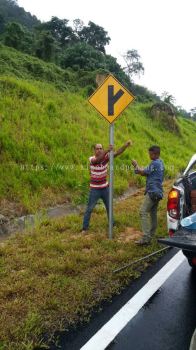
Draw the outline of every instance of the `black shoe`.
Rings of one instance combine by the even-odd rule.
[[[143,238],[137,241],[135,241],[135,245],[136,244],[140,246],[150,245],[151,244],[150,240],[148,240]]]

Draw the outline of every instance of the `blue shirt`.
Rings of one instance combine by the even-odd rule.
[[[163,195],[163,187],[162,185],[164,177],[164,165],[161,159],[155,159],[157,160],[153,160],[145,169],[144,167],[144,173],[146,176],[146,187],[145,194],[148,193],[157,193],[162,199]]]

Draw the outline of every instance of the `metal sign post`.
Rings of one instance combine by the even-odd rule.
[[[110,123],[110,145],[114,147],[114,122],[130,103],[134,101],[135,98],[132,93],[125,88],[117,79],[110,74],[98,88],[90,97],[88,100],[91,105]],[[110,174],[109,197],[109,239],[113,239],[113,186],[114,164],[114,152],[113,149],[110,153]]]
[[[112,239],[113,237],[113,191],[114,165],[114,152],[112,148],[112,151],[110,151],[110,166],[109,185],[109,239]],[[112,123],[110,124],[109,135],[110,144],[113,148],[114,147],[114,123]]]

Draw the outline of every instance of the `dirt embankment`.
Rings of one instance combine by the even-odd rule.
[[[72,214],[79,214],[84,211],[86,205],[81,205],[75,206],[69,203],[57,204],[56,206],[43,209],[34,214],[27,214],[22,206],[18,203],[10,202],[6,200],[2,200],[0,204],[0,213],[1,211],[0,220],[0,241],[4,240],[9,237],[13,233],[18,231],[22,231],[26,228],[34,226],[36,223],[41,221],[45,219],[51,219],[55,218],[62,217]],[[143,189],[139,189],[135,186],[128,188],[126,192],[122,195],[114,199],[114,203],[117,202],[122,201],[134,195],[143,191]]]

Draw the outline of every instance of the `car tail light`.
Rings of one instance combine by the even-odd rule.
[[[174,236],[175,230],[171,229],[169,231],[169,236],[172,237]]]
[[[169,192],[168,197],[167,208],[169,216],[176,219],[179,219],[180,213],[180,194],[178,190],[174,189],[173,189]]]
[[[192,264],[195,265],[196,265],[196,257],[193,257],[192,260]]]

